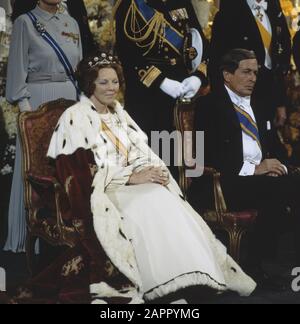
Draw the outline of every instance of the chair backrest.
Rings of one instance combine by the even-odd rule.
[[[195,139],[193,134],[192,145],[189,137],[185,136],[185,132],[191,132],[195,135],[195,115],[197,107],[197,99],[208,94],[210,90],[208,86],[207,88],[203,88],[193,100],[184,102],[179,100],[177,102],[174,111],[174,119],[176,130],[181,132],[182,137],[183,141],[181,144],[180,150],[181,154],[180,153],[179,170],[179,185],[185,196],[191,182],[186,176],[186,172],[187,168],[193,168],[193,166],[186,166],[191,163],[186,163],[188,158],[193,158],[195,151]]]
[[[194,132],[195,102],[184,102],[178,101],[175,107],[174,112],[174,118],[176,129],[182,134],[181,138],[183,142],[179,143],[180,147],[179,149],[180,155],[179,168],[178,166],[179,172],[179,186],[185,195],[187,191],[189,186],[188,180],[186,177],[186,165],[185,161],[186,157],[192,157],[194,152],[194,147],[188,142],[186,140],[185,132]]]
[[[64,111],[75,103],[74,101],[62,99],[57,99],[59,100],[49,102],[40,106],[35,112],[24,112],[20,114],[18,122],[22,148],[22,163],[23,175],[25,178],[24,188],[25,204],[25,208],[29,211],[38,210],[41,204],[40,197],[38,194],[26,179],[26,175],[29,173],[39,176],[47,177],[48,176],[55,176],[55,167],[50,163],[50,159],[46,156],[52,135],[55,129],[57,122]]]

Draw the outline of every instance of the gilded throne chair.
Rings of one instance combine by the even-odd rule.
[[[27,230],[26,247],[27,260],[29,269],[32,273],[35,243],[38,237],[42,239],[52,246],[66,246],[73,247],[77,239],[76,231],[74,227],[67,226],[63,219],[63,215],[69,211],[69,204],[68,197],[64,188],[58,181],[55,176],[55,167],[46,156],[51,138],[60,117],[67,108],[74,104],[74,102],[62,99],[43,104],[37,111],[31,112],[24,112],[20,114],[18,123],[22,147],[24,187],[24,196],[25,202]]]

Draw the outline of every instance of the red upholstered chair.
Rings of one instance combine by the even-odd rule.
[[[204,170],[204,176],[210,176],[213,182],[214,194],[214,204],[215,206],[213,210],[204,210],[200,211],[202,217],[214,231],[219,230],[227,231],[229,238],[229,253],[238,263],[240,260],[240,250],[241,240],[244,234],[249,230],[256,220],[257,215],[257,211],[253,210],[249,210],[241,212],[235,212],[229,211],[226,205],[220,182],[220,173],[213,169],[205,165]],[[194,121],[196,105],[195,101],[189,102],[184,102],[178,101],[174,113],[174,117],[176,129],[180,131],[183,138],[185,130],[195,132]],[[179,184],[185,196],[191,183],[192,179],[186,177],[186,171],[188,167],[185,165],[184,156],[190,156],[190,154],[186,154],[188,150],[195,150],[186,143],[181,146],[181,161],[179,169]],[[201,95],[207,94],[207,89],[203,89]]]
[[[55,177],[55,167],[50,162],[46,155],[52,135],[58,120],[64,111],[75,102],[62,99],[47,103],[43,105],[35,112],[24,112],[20,114],[18,122],[22,146],[23,165],[25,206],[27,218],[27,234],[26,249],[28,265],[31,272],[33,261],[35,243],[37,238],[41,238],[53,246],[64,246],[74,247],[76,240],[76,231],[73,227],[69,227],[64,223],[62,215],[68,212],[69,208],[68,198],[64,189]]]

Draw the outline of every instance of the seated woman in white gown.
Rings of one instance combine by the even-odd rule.
[[[121,285],[117,275],[108,282],[96,275],[90,277],[90,292],[95,303],[108,302],[108,297],[127,297],[131,303],[153,300],[190,286],[208,287],[220,293],[229,290],[234,291],[244,296],[250,295],[256,287],[255,282],[245,274],[226,252],[226,248],[217,240],[203,220],[184,199],[180,189],[165,165],[146,144],[147,138],[138,125],[134,122],[116,99],[120,89],[121,78],[120,67],[115,58],[103,53],[98,56],[81,61],[77,70],[79,85],[83,93],[80,101],[65,111],[61,117],[52,138],[48,152],[48,156],[56,160],[57,176],[65,186],[71,202],[71,217],[68,213],[68,221],[80,221],[87,226],[91,226],[99,247],[103,250],[111,265],[124,278]]]

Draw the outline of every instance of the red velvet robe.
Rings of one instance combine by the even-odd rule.
[[[93,228],[92,214],[90,206],[90,199],[92,192],[93,173],[92,169],[95,164],[92,151],[80,148],[73,155],[60,155],[56,160],[57,177],[60,183],[66,186],[70,203],[70,208],[66,210],[62,216],[65,222],[69,225],[75,225],[79,234],[79,240],[77,244],[74,248],[69,248],[52,264],[40,274],[28,282],[24,288],[20,289],[19,295],[14,299],[22,303],[33,303],[37,302],[48,303],[92,303],[93,297],[89,291],[90,284],[95,283],[104,282],[114,289],[118,290],[133,286],[131,282],[122,274],[119,272],[106,255],[97,238]],[[102,298],[108,303],[126,303],[132,300],[129,298],[124,298]]]

